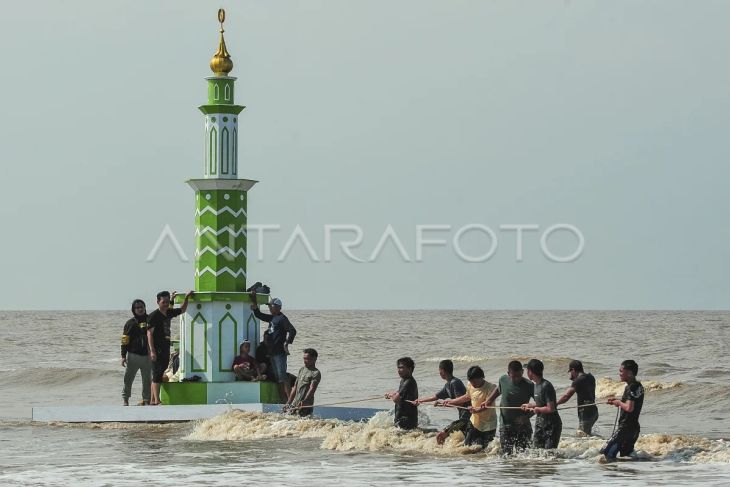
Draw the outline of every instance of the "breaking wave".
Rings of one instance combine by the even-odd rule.
[[[603,377],[596,380],[596,398],[602,398],[613,397],[615,396],[620,397],[623,393],[626,384],[618,380]],[[684,385],[680,382],[663,382],[647,380],[640,380],[646,392],[653,392],[665,390],[678,389]]]
[[[321,439],[321,449],[350,452],[397,452],[430,456],[469,457],[495,461],[502,459],[498,441],[493,441],[484,452],[476,447],[464,447],[462,433],[455,433],[448,437],[444,445],[437,445],[435,433],[418,430],[404,431],[392,426],[392,415],[388,412],[378,412],[370,421],[361,423],[319,419],[300,419],[295,416],[238,411],[233,411],[197,423],[194,429],[185,439],[195,441],[236,441],[291,437]],[[730,464],[730,444],[723,440],[712,440],[690,435],[647,434],[640,437],[636,445],[639,460]],[[555,451],[527,451],[517,456],[524,459],[537,458],[579,459],[596,463],[600,457],[600,449],[605,443],[604,439],[593,437],[564,437]]]
[[[471,355],[465,354],[467,355],[459,355],[448,357],[433,357],[425,359],[425,362],[440,362],[441,360],[448,359],[456,363],[476,363],[496,361],[501,363],[503,361],[506,367],[506,363],[512,360],[518,360],[524,364],[535,356],[518,355],[500,356],[493,356]],[[567,366],[572,359],[568,357],[540,357],[541,361],[546,364],[553,364]]]
[[[0,385],[6,386],[13,385],[21,385],[25,386],[36,385],[48,387],[57,386],[65,386],[78,383],[85,384],[91,381],[110,379],[118,379],[120,375],[119,371],[90,368],[50,368],[30,368],[22,370],[14,370],[5,372],[0,375]]]
[[[467,355],[458,355],[460,356],[446,357],[437,357],[429,358],[425,359],[425,362],[439,362],[448,359],[455,363],[465,362],[470,363],[477,363],[482,362],[493,359],[494,357],[481,356]]]

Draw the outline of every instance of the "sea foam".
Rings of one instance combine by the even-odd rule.
[[[392,412],[379,412],[367,422],[345,422],[331,419],[299,418],[295,416],[267,413],[246,412],[235,410],[198,423],[186,439],[196,441],[234,441],[289,437],[321,439],[320,449],[353,452],[395,452],[433,456],[464,457],[496,461],[502,458],[499,442],[494,441],[483,451],[476,447],[463,447],[463,434],[458,432],[449,436],[444,445],[437,445],[435,433],[421,430],[404,431],[392,426]],[[646,434],[640,437],[636,445],[639,460],[730,464],[730,444],[722,440],[713,440],[691,435]],[[607,440],[595,437],[566,436],[562,438],[557,450],[528,450],[517,455],[518,459],[574,459],[595,462],[600,458],[600,450]]]

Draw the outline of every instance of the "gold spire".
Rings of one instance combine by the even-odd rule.
[[[225,20],[225,13],[224,9],[218,9],[218,19],[220,23],[220,36],[218,50],[213,56],[210,62],[210,68],[216,76],[227,76],[233,68],[233,63],[227,50],[223,34],[224,33],[223,24]]]

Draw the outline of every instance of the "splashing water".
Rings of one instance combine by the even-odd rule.
[[[614,379],[603,377],[596,380],[596,398],[620,397],[623,393],[626,383]],[[680,388],[683,384],[680,382],[663,382],[647,380],[641,382],[644,388],[645,392],[654,392]]]
[[[461,457],[466,456],[495,460],[502,458],[499,442],[494,441],[483,451],[477,447],[467,447],[463,445],[464,435],[459,432],[450,435],[442,446],[436,443],[436,433],[422,430],[403,431],[393,426],[392,412],[379,412],[367,422],[344,422],[339,420],[310,418],[304,419],[289,415],[238,411],[232,411],[200,422],[186,439],[196,441],[233,441],[291,437],[323,439],[320,448],[331,450],[353,452],[394,452],[435,456]],[[722,440],[712,440],[690,435],[647,434],[640,437],[636,445],[639,460],[644,460],[730,464],[730,444]],[[520,459],[579,459],[595,462],[600,458],[600,451],[606,440],[595,437],[563,437],[557,450],[528,450],[515,456]]]

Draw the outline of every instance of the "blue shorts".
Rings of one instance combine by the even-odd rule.
[[[275,354],[271,356],[271,361],[273,377],[278,383],[285,383],[287,379],[287,356],[284,352],[280,354]]]

